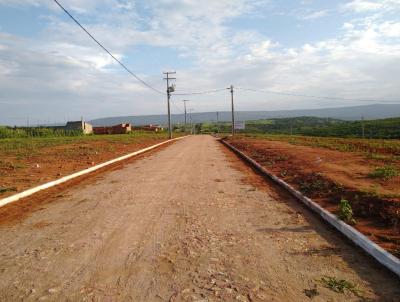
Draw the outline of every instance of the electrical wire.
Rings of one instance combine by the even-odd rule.
[[[178,93],[174,93],[171,95],[182,96],[199,95],[213,93],[219,92],[228,89],[226,88],[219,88],[221,89],[205,90],[207,91],[194,92]]]
[[[289,96],[303,97],[320,99],[335,100],[351,101],[364,102],[373,102],[394,103],[397,101],[383,100],[362,99],[344,98],[337,97],[319,96],[311,95],[299,94],[282,92],[265,90],[260,89],[248,88],[239,87],[235,87],[236,89],[248,91],[260,92],[270,94],[282,95]]]
[[[66,9],[56,0],[53,1],[73,20],[90,38],[94,41],[109,55],[121,66],[131,75],[138,81],[148,88],[160,94],[166,95],[164,94],[167,94],[153,87],[149,84],[147,83],[138,76],[133,72],[124,64],[119,60],[106,48],[82,25],[81,24],[78,20],[74,18],[70,12]]]
[[[170,102],[175,109],[180,113],[178,114],[183,114],[185,113],[181,110],[183,109],[181,109],[177,106],[173,100],[170,101],[172,102]]]

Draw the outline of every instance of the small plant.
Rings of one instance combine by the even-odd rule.
[[[12,188],[4,187],[0,187],[0,194],[2,194],[8,192],[13,192],[17,191],[17,189],[13,187]]]
[[[369,177],[373,178],[377,178],[382,179],[386,181],[391,179],[392,178],[400,175],[400,172],[396,167],[392,166],[385,166],[383,167],[379,167],[370,173],[369,172]]]
[[[300,191],[304,193],[305,194],[310,194],[317,195],[324,191],[328,191],[328,186],[326,182],[322,179],[318,178],[313,179],[301,181],[300,186]]]
[[[322,277],[319,281],[323,286],[337,293],[345,293],[346,290],[349,291],[358,296],[360,292],[360,290],[358,290],[354,284],[346,280],[342,279],[339,280],[334,277],[324,276],[326,277]]]
[[[390,157],[386,155],[377,153],[369,152],[371,153],[368,153],[366,157],[367,159],[382,160],[388,160]]]
[[[280,155],[276,157],[275,160],[278,161],[284,161],[288,160],[288,156],[282,155]]]
[[[356,221],[353,216],[353,211],[350,202],[344,199],[342,199],[339,204],[339,218],[347,223],[352,224],[356,224]]]

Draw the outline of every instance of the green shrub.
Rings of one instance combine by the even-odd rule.
[[[400,171],[395,167],[393,166],[385,166],[383,167],[379,167],[370,173],[369,172],[369,177],[373,178],[377,178],[386,180],[386,181],[391,179],[392,178],[400,175]]]
[[[350,202],[344,199],[342,199],[339,204],[339,218],[347,223],[352,224],[356,224],[356,221],[353,216],[353,211]]]

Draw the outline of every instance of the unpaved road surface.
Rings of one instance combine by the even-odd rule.
[[[187,138],[143,159],[126,165],[122,169],[104,174],[90,183],[78,185],[17,223],[0,225],[0,301],[310,301],[308,296],[315,296],[312,301],[400,301],[400,281],[376,264],[327,227],[290,197],[264,181],[220,145],[214,138],[207,135]],[[337,293],[327,288],[319,281],[325,275],[349,281],[357,286],[358,292]]]

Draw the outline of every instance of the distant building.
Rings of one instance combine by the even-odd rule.
[[[93,127],[93,130],[94,134],[126,134],[132,131],[132,125],[130,124],[122,123],[124,124],[120,124],[108,127]]]
[[[93,126],[90,124],[82,120],[80,121],[69,121],[64,128],[66,130],[80,130],[85,134],[92,134],[93,132]]]
[[[150,125],[143,126],[139,128],[140,130],[151,131],[157,132],[162,131],[165,129],[162,126],[158,125],[154,125],[150,124]]]

